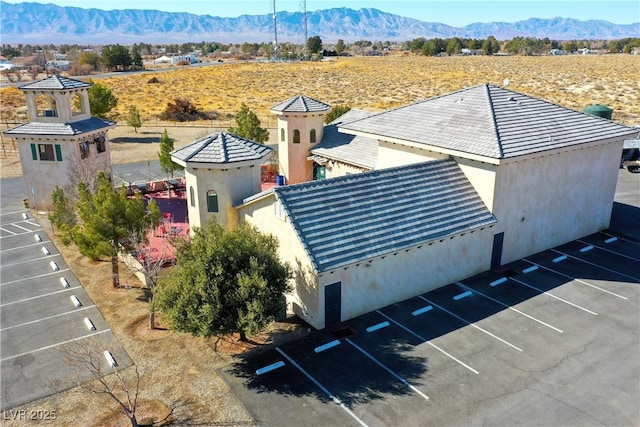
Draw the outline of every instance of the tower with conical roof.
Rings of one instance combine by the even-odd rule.
[[[313,180],[313,163],[308,159],[310,149],[322,140],[323,134],[324,116],[330,109],[329,105],[304,95],[300,95],[271,107],[270,111],[278,116],[278,154],[280,174],[284,176],[286,184],[293,184]]]
[[[30,205],[38,209],[52,209],[51,195],[56,186],[63,188],[79,180],[86,180],[101,171],[110,171],[111,163],[109,144],[107,133],[116,123],[91,116],[88,93],[89,83],[54,75],[19,87],[26,95],[29,122],[4,131],[5,135],[17,140],[24,180]]]
[[[197,140],[186,146],[172,151],[171,157],[174,162],[184,167],[187,192],[187,203],[190,228],[205,226],[211,217],[215,217],[217,222],[225,229],[233,229],[237,223],[237,214],[235,209],[244,199],[261,191],[261,165],[265,159],[273,150],[265,145],[225,132],[218,132]]]

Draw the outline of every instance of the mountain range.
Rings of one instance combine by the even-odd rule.
[[[7,44],[64,44],[88,44],[179,43],[205,40],[225,43],[268,42],[273,41],[273,18],[272,14],[244,15],[234,18],[134,9],[105,11],[101,9],[69,7],[27,2],[12,4],[0,1],[1,42]],[[501,41],[519,36],[560,40],[589,39],[616,39],[639,36],[640,23],[621,25],[599,20],[582,21],[568,18],[538,19],[533,18],[513,23],[499,22],[475,23],[460,28],[434,22],[426,22],[383,12],[372,8],[355,10],[347,8],[330,9],[307,12],[307,33],[309,37],[317,35],[327,44],[342,39],[347,43],[359,40],[404,41],[419,38],[444,38],[457,37],[482,39],[492,35]],[[303,17],[302,13],[281,11],[276,14],[278,42],[297,42],[304,40]]]

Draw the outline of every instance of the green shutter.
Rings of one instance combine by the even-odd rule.
[[[56,158],[57,161],[61,161],[63,160],[62,158],[61,147],[59,144],[55,144],[55,148]]]
[[[31,148],[32,158],[34,161],[38,160],[38,154],[36,144],[30,144]]]

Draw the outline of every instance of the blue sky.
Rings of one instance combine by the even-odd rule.
[[[541,18],[563,17],[582,20],[599,19],[618,24],[626,24],[640,22],[640,0],[627,0],[623,1],[609,0],[590,1],[576,0],[561,1],[547,0],[528,1],[524,0],[495,1],[473,0],[408,0],[343,0],[339,1],[307,0],[307,10],[311,11],[336,7],[347,7],[355,9],[371,7],[387,12],[431,22],[439,22],[453,26],[462,26],[476,22],[513,22],[534,17]],[[270,14],[272,0],[189,0],[185,1],[167,0],[90,0],[35,0],[42,3],[52,3],[62,6],[89,7],[107,10],[120,9],[153,9],[171,12],[187,12],[201,15],[206,14],[223,17],[235,17],[245,14]],[[299,0],[276,0],[277,10],[294,12],[299,10]],[[8,3],[20,3],[21,1],[9,0]]]

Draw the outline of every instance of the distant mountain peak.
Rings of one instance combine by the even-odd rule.
[[[273,25],[271,14],[255,15],[243,15],[236,18],[229,18],[152,10],[132,9],[107,11],[93,8],[89,9],[27,2],[14,4],[0,1],[0,21],[2,25],[2,42],[10,44],[74,43],[89,44],[131,44],[139,42],[156,43],[179,43],[200,40],[224,42],[268,42],[272,39]],[[513,23],[499,22],[475,23],[462,27],[454,27],[441,23],[421,21],[388,13],[374,8],[353,9],[343,7],[307,12],[308,36],[319,35],[326,44],[342,39],[349,43],[357,40],[406,41],[421,37],[428,38],[485,38],[492,35],[499,40],[510,39],[517,36],[562,40],[585,39],[616,39],[639,36],[640,23],[621,25],[599,20],[582,21],[559,17],[549,19],[533,18]],[[302,17],[300,12],[280,11],[277,15],[279,41],[298,42],[302,32]]]

